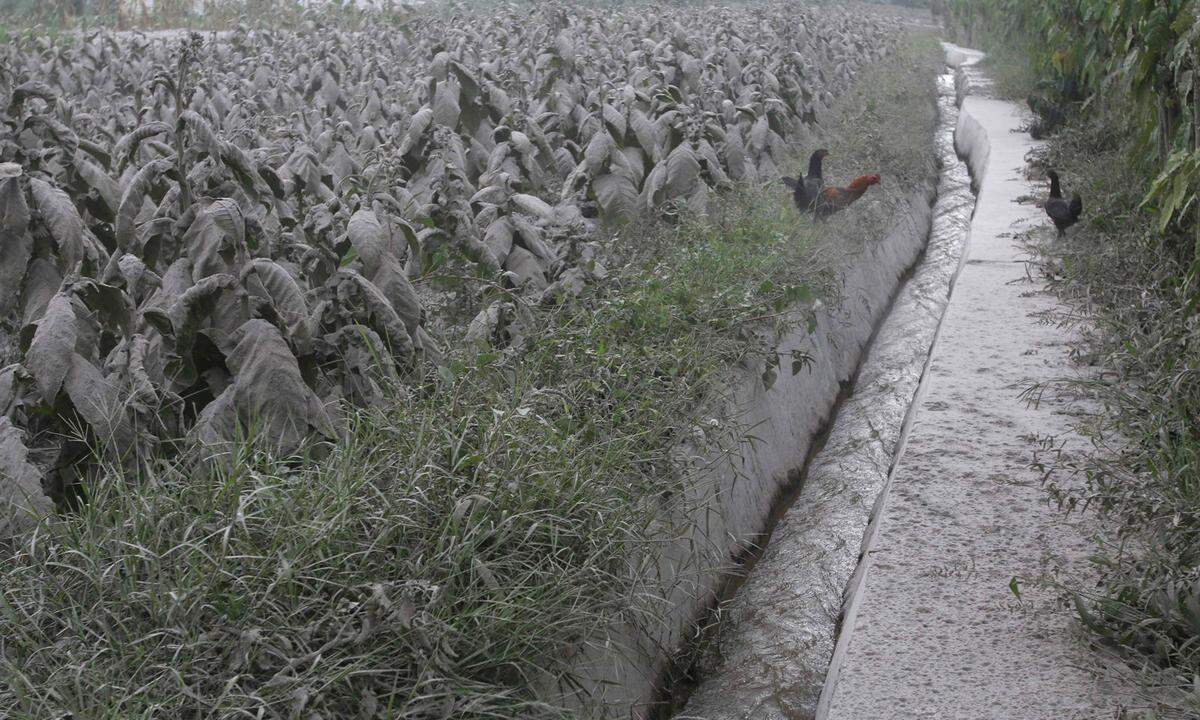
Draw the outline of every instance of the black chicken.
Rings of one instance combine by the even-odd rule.
[[[802,181],[789,177],[782,177],[783,183],[793,191],[793,199],[798,209],[802,212],[808,212],[812,211],[823,186],[822,167],[822,159],[828,155],[828,151],[824,149],[818,149],[810,156],[808,172]]]
[[[1046,213],[1051,219],[1056,227],[1060,238],[1065,236],[1067,229],[1078,221],[1082,211],[1082,201],[1079,194],[1075,193],[1069,202],[1064,199],[1061,191],[1059,177],[1056,171],[1050,170],[1046,173],[1051,182],[1049,197],[1044,206]]]
[[[1035,118],[1029,126],[1029,131],[1032,138],[1036,140],[1045,139],[1065,123],[1067,114],[1046,94],[1034,94],[1027,96],[1027,104]]]

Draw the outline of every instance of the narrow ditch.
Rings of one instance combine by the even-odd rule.
[[[873,334],[863,362],[841,392],[829,422],[809,453],[802,473],[772,513],[764,543],[741,559],[741,569],[725,582],[716,619],[701,632],[692,654],[678,660],[657,716],[701,720],[816,718],[840,628],[856,581],[860,555],[868,544],[881,497],[903,442],[904,433],[955,280],[960,269],[975,203],[971,175],[955,149],[961,99],[966,83],[963,72],[952,67],[938,78],[938,125],[935,141],[940,167],[930,236],[923,252],[909,271]],[[947,46],[947,63],[956,66],[976,60]]]

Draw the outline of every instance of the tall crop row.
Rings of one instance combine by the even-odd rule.
[[[187,453],[215,462],[236,441],[257,433],[283,455],[337,441],[344,431],[339,407],[384,402],[385,388],[430,378],[448,343],[472,343],[517,356],[530,304],[559,302],[606,276],[596,229],[649,213],[701,213],[712,193],[733,183],[775,180],[789,139],[800,137],[862,66],[889,52],[898,34],[875,18],[778,2],[727,9],[576,11],[549,2],[530,14],[417,19],[407,26],[358,34],[312,22],[300,32],[239,31],[218,36],[166,39],[104,33],[10,42],[0,50],[0,469],[10,503],[0,521],[16,530],[26,509],[78,501],[96,467],[137,465]],[[460,278],[463,290],[445,291],[444,279]]]

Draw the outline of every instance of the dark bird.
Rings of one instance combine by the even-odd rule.
[[[1055,101],[1048,99],[1050,95],[1034,93],[1027,97],[1027,104],[1035,118],[1028,128],[1032,139],[1044,139],[1054,132],[1066,122],[1066,115]]]
[[[807,212],[811,211],[823,186],[822,167],[822,159],[828,155],[828,151],[824,149],[817,149],[810,157],[807,175],[801,180],[789,177],[782,177],[783,183],[793,191],[793,199],[798,209],[802,212]]]
[[[1079,194],[1075,193],[1069,202],[1063,198],[1060,186],[1059,176],[1056,171],[1050,170],[1046,173],[1050,180],[1050,190],[1049,197],[1044,206],[1046,214],[1050,217],[1057,229],[1059,238],[1065,237],[1066,229],[1077,222],[1082,212],[1082,201]]]
[[[831,187],[823,189],[819,194],[814,207],[814,214],[820,220],[844,209],[857,200],[865,193],[870,186],[878,184],[881,179],[879,174],[871,174],[855,178],[847,187]]]

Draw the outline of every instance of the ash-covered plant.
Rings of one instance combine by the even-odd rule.
[[[711,193],[733,183],[775,180],[789,139],[801,137],[863,65],[888,53],[898,35],[879,21],[832,9],[811,10],[780,2],[734,9],[579,10],[551,2],[520,18],[515,12],[420,17],[398,32],[360,33],[329,26],[316,14],[297,32],[249,30],[179,41],[103,33],[17,40],[0,49],[0,289],[0,467],[13,525],[28,509],[49,510],[46,494],[68,507],[83,497],[98,460],[135,473],[158,459],[188,453],[218,461],[253,426],[281,456],[339,441],[346,407],[395,402],[385,388],[424,383],[450,343],[471,342],[518,358],[536,305],[565,301],[607,275],[595,228],[655,212],[703,214]]]

